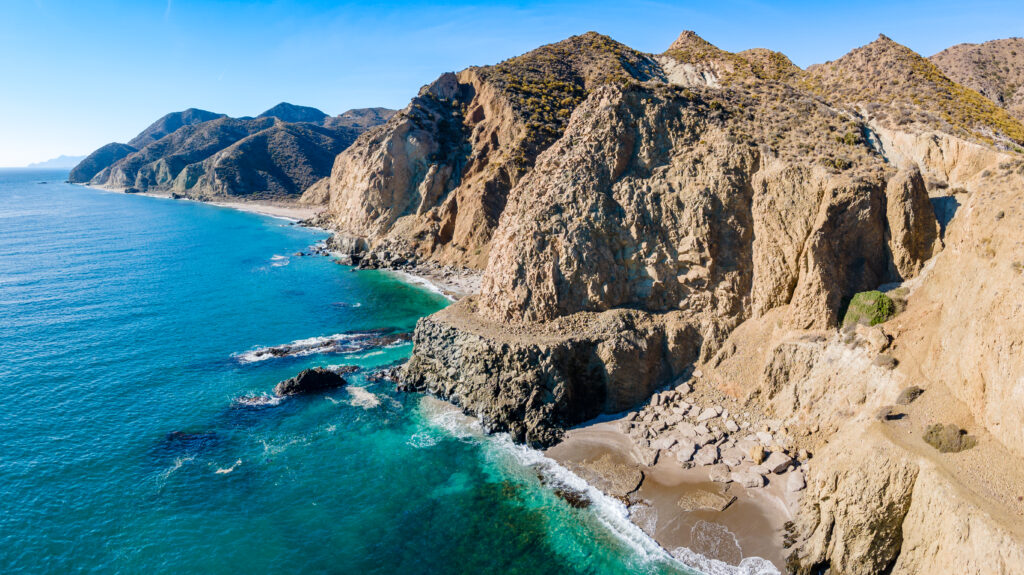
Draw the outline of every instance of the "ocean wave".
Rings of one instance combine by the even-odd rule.
[[[356,353],[375,348],[385,348],[404,344],[411,340],[411,334],[393,332],[386,330],[374,330],[376,331],[354,332],[302,339],[284,345],[261,347],[232,356],[242,363],[253,363],[276,358],[297,357],[319,354],[333,354]]]
[[[242,463],[242,459],[238,459],[233,465],[227,468],[219,468],[214,472],[217,474],[228,474],[234,471]]]
[[[673,563],[711,575],[779,575],[779,571],[770,561],[757,557],[744,558],[738,565],[730,565],[718,560],[711,559],[685,548],[674,549],[671,553],[659,545],[646,531],[654,532],[649,510],[630,509],[622,502],[605,494],[574,473],[540,451],[524,445],[516,444],[507,433],[484,436],[477,419],[465,415],[455,406],[436,400],[420,403],[429,423],[456,437],[478,437],[497,459],[511,458],[516,466],[533,470],[540,476],[543,484],[553,491],[568,495],[565,499],[575,507],[586,507],[601,526],[620,540],[644,563]],[[636,522],[643,524],[648,529],[642,529]],[[633,512],[644,516],[632,517]]]
[[[271,267],[282,267],[287,265],[291,262],[288,257],[280,255],[274,255],[271,259],[272,262]]]
[[[440,286],[429,280],[423,277],[400,270],[387,270],[387,272],[401,279],[406,283],[418,286],[439,295],[452,302],[456,301],[454,297],[445,292]]]
[[[284,398],[279,396],[263,393],[258,395],[242,396],[234,399],[233,402],[235,405],[247,407],[266,407],[278,405]]]

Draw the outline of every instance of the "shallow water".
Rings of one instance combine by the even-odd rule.
[[[0,564],[6,573],[70,572],[578,573],[685,573],[683,568],[626,520],[621,505],[591,492],[595,505],[577,510],[555,495],[550,485],[562,482],[586,491],[587,486],[534,451],[513,445],[504,437],[483,437],[471,421],[428,397],[396,393],[389,384],[366,382],[365,371],[347,376],[351,387],[322,395],[278,400],[269,395],[275,383],[313,365],[383,366],[409,355],[409,343],[354,349],[344,346],[246,362],[253,350],[366,330],[410,331],[418,318],[446,305],[443,297],[380,272],[351,272],[327,258],[292,256],[327,236],[280,220],[201,204],[103,192],[62,184],[66,172],[0,171],[0,475]]]

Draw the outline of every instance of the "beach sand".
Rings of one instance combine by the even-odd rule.
[[[273,201],[211,201],[206,204],[274,217],[282,218],[294,221],[303,221],[314,217],[325,208],[318,206],[306,206],[291,202]],[[171,192],[138,192],[129,195],[136,195],[172,199]],[[115,193],[126,193],[123,188],[82,184],[85,187]],[[178,198],[185,201],[200,201],[187,198]]]
[[[724,484],[710,481],[706,468],[699,467],[684,469],[673,457],[662,457],[652,466],[642,465],[640,454],[629,436],[619,430],[617,420],[584,425],[568,431],[563,442],[547,450],[546,454],[609,495],[628,501],[632,520],[669,552],[681,547],[734,566],[746,557],[760,557],[770,561],[784,573],[784,524],[792,519],[797,495],[786,492],[784,476],[779,477],[761,489],[746,489],[734,483]],[[634,489],[637,469],[643,472],[639,488]]]

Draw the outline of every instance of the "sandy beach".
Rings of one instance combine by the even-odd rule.
[[[456,301],[462,298],[479,292],[482,270],[460,269],[430,263],[426,263],[399,270],[392,270],[392,272],[404,280],[415,284],[422,285],[443,295],[451,301]]]
[[[621,499],[629,505],[632,520],[668,551],[677,553],[680,547],[736,567],[744,558],[759,557],[771,562],[784,573],[784,525],[792,516],[797,494],[786,493],[784,476],[773,479],[764,488],[748,489],[734,483],[717,483],[710,480],[707,467],[684,468],[671,456],[660,457],[653,466],[643,464],[643,457],[630,437],[619,429],[618,420],[587,424],[568,431],[563,442],[547,450],[546,454],[608,495]]]
[[[323,208],[315,206],[306,206],[288,202],[266,201],[211,201],[203,203],[211,205],[295,221],[303,221],[315,217]],[[128,195],[136,195],[169,199],[179,199],[185,201],[201,201],[188,198],[173,198],[170,192],[136,192]],[[117,193],[126,193],[124,189],[105,186],[100,186],[88,184],[80,184],[88,188]]]

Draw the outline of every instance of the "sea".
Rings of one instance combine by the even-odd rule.
[[[0,170],[0,572],[12,573],[672,574],[693,573],[631,523],[621,502],[604,497],[538,451],[514,444],[504,435],[484,435],[475,421],[432,397],[396,391],[394,385],[368,376],[409,356],[411,343],[379,336],[411,332],[418,319],[449,305],[444,296],[385,271],[354,271],[329,257],[297,255],[326,240],[327,233],[284,220],[201,203],[108,192],[66,184],[67,171]],[[274,384],[313,366],[352,366],[348,386],[328,393],[279,399],[272,395]],[[580,509],[558,495],[567,488],[586,491],[594,504]]]

